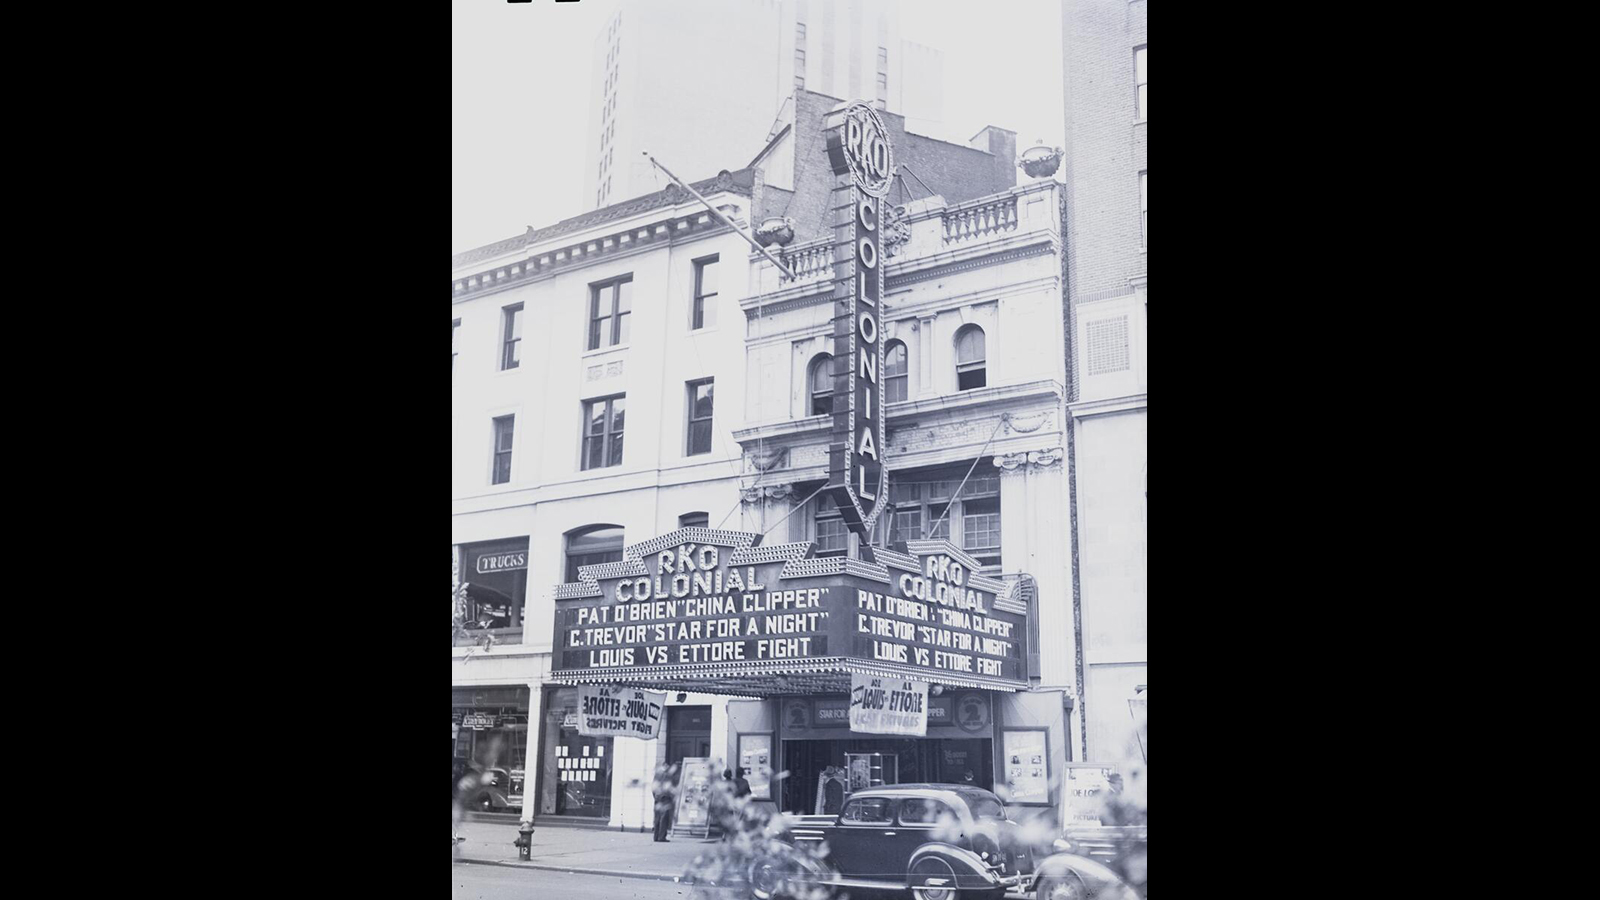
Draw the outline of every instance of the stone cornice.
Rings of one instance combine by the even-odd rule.
[[[890,404],[887,410],[887,427],[891,431],[916,425],[916,417],[939,413],[977,412],[988,416],[1048,400],[1054,410],[1064,397],[1065,389],[1060,381],[1045,379],[1021,384],[988,387],[947,395],[909,400]],[[733,437],[747,451],[747,459],[758,447],[769,456],[780,449],[828,436],[832,425],[831,416],[809,416],[734,430]],[[1056,428],[1050,410],[1036,410],[1017,416],[1015,422],[1001,428],[996,440],[1014,434],[1031,434],[1042,429],[1052,432]],[[762,471],[783,469],[775,460]],[[795,470],[783,470],[790,478]]]
[[[1083,418],[1147,408],[1147,392],[1119,397],[1083,400],[1070,403],[1066,406],[1073,418]]]
[[[661,220],[636,225],[605,235],[593,235],[570,244],[530,250],[526,256],[477,273],[453,278],[453,302],[479,297],[547,279],[563,272],[634,255],[687,240],[695,240],[732,231],[705,211],[690,210]],[[726,213],[732,207],[722,207]]]

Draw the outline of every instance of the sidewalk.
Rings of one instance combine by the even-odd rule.
[[[651,833],[536,825],[532,840],[531,861],[522,862],[514,842],[519,836],[517,825],[468,821],[462,824],[456,836],[466,838],[458,844],[457,860],[461,862],[672,881],[683,875],[696,856],[712,849],[719,841],[682,836],[671,837],[667,843],[653,842]]]

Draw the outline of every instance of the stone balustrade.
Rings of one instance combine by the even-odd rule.
[[[984,238],[1016,229],[1018,224],[1016,194],[1007,194],[999,197],[987,198],[979,202],[949,208],[942,214],[943,240],[946,245],[964,241]]]

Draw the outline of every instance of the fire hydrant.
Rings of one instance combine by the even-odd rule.
[[[534,828],[531,822],[523,822],[519,828],[519,837],[513,844],[518,847],[519,859],[523,861],[531,861],[531,837],[534,832]]]

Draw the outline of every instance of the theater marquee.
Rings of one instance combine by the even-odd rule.
[[[977,562],[946,541],[910,542],[908,554],[879,548],[875,563],[838,557],[815,558],[811,542],[758,546],[758,534],[703,528],[685,528],[626,549],[624,561],[579,568],[580,582],[556,586],[554,681],[605,683],[756,696],[848,689],[852,672],[970,687],[1026,689],[1026,609],[1010,583],[971,573]]]

